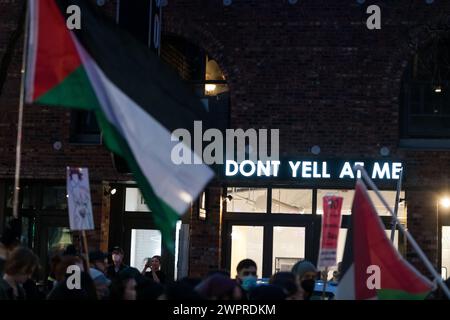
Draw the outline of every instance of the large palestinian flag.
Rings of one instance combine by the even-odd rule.
[[[348,232],[342,265],[342,275],[337,290],[336,299],[346,300],[379,299],[423,299],[433,288],[432,283],[423,276],[401,256],[387,237],[382,223],[370,199],[366,187],[362,181],[357,181],[352,210],[352,225]],[[377,282],[377,272],[379,277]]]
[[[192,131],[194,120],[206,120],[202,103],[189,91],[173,72],[160,62],[155,54],[106,18],[99,15],[88,1],[29,0],[29,34],[26,73],[26,102],[31,103],[84,109],[95,112],[105,143],[110,150],[123,157],[127,162],[152,212],[154,220],[161,231],[165,245],[173,251],[174,246],[173,235],[176,222],[213,176],[213,172],[207,165],[175,165],[171,159],[172,147],[180,141],[171,141],[171,132],[179,127]],[[81,10],[81,30],[70,31],[66,25],[67,9],[71,5],[77,5]],[[199,160],[190,148],[188,158]]]

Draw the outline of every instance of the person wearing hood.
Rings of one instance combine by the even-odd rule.
[[[313,293],[314,292],[315,282],[317,278],[317,274],[318,272],[315,266],[309,261],[304,260],[298,262],[293,266],[292,271],[296,277],[296,281],[299,291],[302,295],[303,300],[310,300]]]

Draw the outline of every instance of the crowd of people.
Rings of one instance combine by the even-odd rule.
[[[327,278],[328,274],[319,272],[313,263],[304,260],[296,263],[290,272],[278,272],[272,275],[266,283],[260,283],[257,277],[259,267],[252,259],[244,259],[237,265],[235,276],[224,270],[211,271],[202,278],[182,278],[174,282],[161,271],[161,256],[154,256],[147,259],[142,270],[124,264],[124,251],[119,247],[114,247],[109,254],[99,251],[91,251],[87,257],[79,253],[73,245],[67,246],[64,251],[54,254],[48,262],[49,276],[43,283],[37,284],[36,275],[42,273],[39,259],[33,251],[20,245],[19,239],[14,237],[8,231],[1,237],[0,248],[0,300],[177,300],[182,301],[205,300],[229,300],[240,301],[269,300],[273,301],[288,300],[302,300],[325,299],[325,295],[318,294],[315,290],[316,281]],[[332,278],[327,280],[330,285],[336,285],[339,278],[340,267],[333,274]],[[438,290],[432,294],[432,298],[442,298]],[[75,278],[78,270],[79,279]]]
[[[235,277],[222,270],[212,271],[202,278],[185,278],[171,282],[161,270],[161,256],[155,256],[148,258],[142,271],[124,264],[124,251],[116,246],[109,255],[99,251],[90,252],[87,259],[70,244],[63,252],[53,255],[49,262],[49,275],[44,285],[38,286],[34,279],[40,268],[39,259],[31,250],[18,244],[2,243],[2,250],[0,254],[0,300],[156,300],[287,300],[310,299],[318,272],[312,263],[305,261],[297,263],[291,272],[279,272],[273,275],[267,284],[262,285],[258,284],[256,263],[250,259],[244,259],[238,264]],[[74,279],[74,269],[79,271],[79,286]]]

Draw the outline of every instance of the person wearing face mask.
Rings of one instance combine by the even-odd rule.
[[[245,259],[240,261],[236,268],[237,274],[236,280],[243,290],[248,293],[252,288],[256,287],[257,283],[257,265],[253,260],[249,259]]]
[[[315,266],[311,262],[304,260],[305,261],[300,261],[295,264],[292,269],[292,273],[296,276],[296,282],[299,290],[302,294],[303,300],[310,300],[313,294],[318,272]]]
[[[112,253],[112,265],[108,266],[106,274],[108,279],[112,280],[116,278],[119,272],[127,268],[128,266],[123,263],[124,254],[123,250],[119,247],[117,247],[117,246],[113,248]]]

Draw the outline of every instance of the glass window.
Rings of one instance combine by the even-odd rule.
[[[216,61],[206,56],[206,66],[205,79],[207,83],[205,85],[205,96],[214,96],[229,91],[227,83],[222,83],[227,80],[224,75]]]
[[[443,279],[447,279],[450,275],[450,226],[443,226],[442,229],[442,238],[441,242],[442,250],[442,277]]]
[[[125,211],[134,212],[149,212],[151,211],[148,207],[144,198],[142,194],[138,188],[132,187],[134,188],[126,188],[125,202]]]
[[[369,194],[375,207],[375,208],[380,216],[390,216],[389,212],[382,203],[374,191],[369,191]],[[382,195],[387,202],[390,207],[394,210],[396,197],[396,191],[381,191]],[[403,201],[399,203],[398,210],[398,217],[406,217],[406,211],[405,202]],[[405,199],[405,192],[401,190],[400,195],[400,199]]]
[[[231,199],[227,204],[227,211],[230,212],[258,213],[263,213],[267,211],[267,189],[247,188],[228,188],[227,192],[227,196],[232,196],[228,198]]]
[[[350,215],[353,202],[354,194],[354,190],[328,190],[322,189],[317,191],[317,214],[323,214],[323,196],[330,195],[339,196],[343,197],[342,215]],[[381,202],[377,196],[374,191],[369,190],[369,195],[375,208],[380,216],[390,216],[390,214]],[[396,196],[396,191],[381,191],[382,195],[390,206],[394,210]],[[406,217],[406,211],[405,202],[403,201],[399,203],[398,211],[398,215],[401,219]],[[400,199],[405,199],[405,193],[403,190],[400,194]]]
[[[343,197],[343,202],[341,212],[342,215],[350,215],[354,196],[354,190],[331,190],[321,189],[317,191],[317,214],[322,216],[323,212],[323,197],[329,195],[338,196]]]
[[[20,187],[19,198],[19,202],[21,198],[22,199],[20,205],[19,203],[19,208],[26,209],[30,209],[33,207],[32,196],[32,188],[28,185],[21,185]],[[9,184],[7,187],[6,203],[6,207],[8,208],[12,208],[13,206],[14,194],[13,189],[14,191],[14,187],[13,184]]]
[[[160,230],[144,229],[132,229],[131,238],[130,262],[130,266],[137,268],[140,271],[142,271],[145,264],[147,258],[151,258],[155,255],[161,255],[161,249],[162,239]]]
[[[55,253],[64,250],[68,245],[73,243],[72,240],[71,232],[69,228],[61,227],[49,227],[48,230],[48,252],[51,253]]]
[[[71,129],[70,142],[77,143],[100,144],[101,140],[101,132],[98,124],[96,118],[94,111],[87,111],[73,110],[71,113],[71,117],[70,121]]]
[[[263,244],[263,237],[264,227],[260,226],[238,226],[234,225],[232,228],[232,232],[231,236],[232,240],[231,253],[231,268],[230,273],[233,278],[237,275],[236,268],[241,260],[249,258],[253,260],[257,265],[257,274],[258,278],[261,278],[262,272]]]
[[[43,193],[43,200],[42,209],[52,209],[63,210],[67,209],[67,193],[66,186],[44,186]]]
[[[403,75],[400,100],[402,118],[400,132],[402,138],[418,138],[441,139],[450,137],[450,73],[448,63],[450,56],[450,48],[448,35],[434,37],[413,56]]]
[[[273,189],[272,192],[272,206],[271,204],[272,213],[299,214],[312,214],[312,190],[296,189]]]
[[[283,271],[291,271],[293,265],[298,261],[304,259],[305,255],[305,227],[284,227],[278,226],[273,228],[273,248],[272,273]]]

